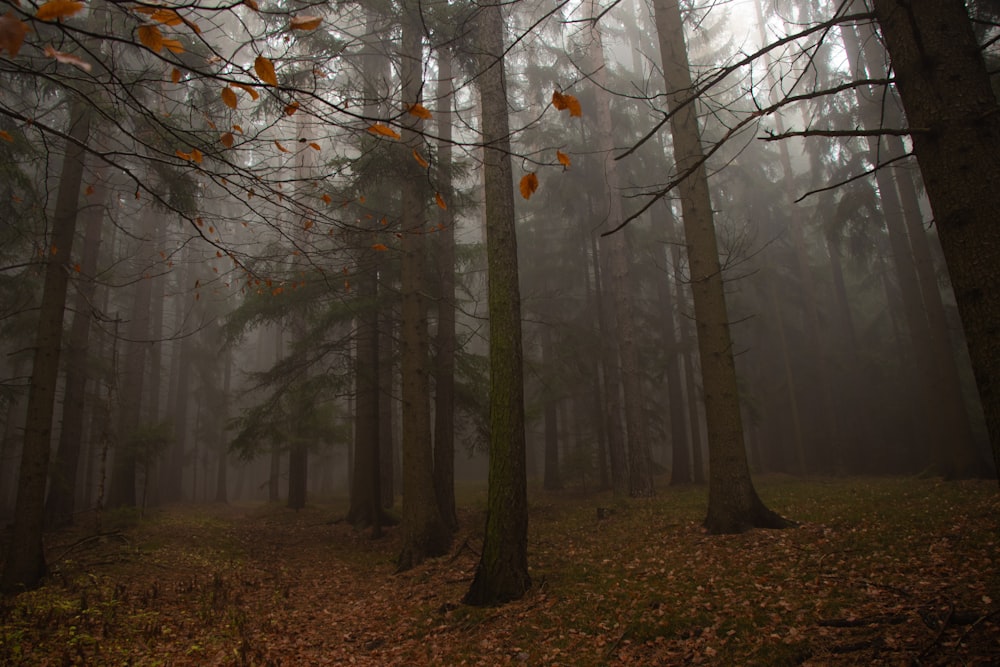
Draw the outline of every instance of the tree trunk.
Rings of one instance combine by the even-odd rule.
[[[0,586],[5,593],[37,587],[46,571],[42,537],[45,511],[44,502],[50,455],[52,426],[68,281],[69,264],[74,239],[84,165],[85,147],[90,133],[91,115],[83,103],[74,98],[69,107],[70,126],[60,178],[58,196],[52,219],[52,235],[47,246],[43,290],[39,313],[15,508],[14,520]]]
[[[80,270],[76,278],[76,297],[74,301],[72,322],[66,347],[66,371],[64,400],[59,441],[56,456],[50,469],[51,478],[46,503],[47,522],[50,526],[60,527],[72,524],[77,490],[77,479],[84,429],[86,398],[88,348],[94,319],[92,305],[98,283],[94,281],[98,266],[105,207],[108,190],[102,178],[97,176],[90,199],[92,204],[81,211],[85,227]],[[101,174],[103,170],[98,169],[96,173]]]
[[[670,122],[676,168],[680,174],[693,167],[693,173],[679,186],[687,247],[702,373],[710,460],[709,483],[709,505],[705,525],[711,533],[727,533],[743,531],[753,527],[785,527],[788,522],[764,506],[751,482],[743,437],[737,380],[706,170],[694,103],[680,106],[693,88],[690,74],[680,9],[677,0],[654,0],[654,11],[671,118]]]
[[[458,528],[454,486],[455,432],[454,424],[455,404],[454,376],[455,372],[456,332],[455,252],[454,208],[438,209],[438,231],[436,235],[438,255],[438,273],[440,292],[437,306],[438,316],[436,338],[434,453],[434,479],[437,499],[442,517],[453,531]],[[437,178],[438,186],[447,203],[452,201],[452,107],[454,94],[452,76],[452,54],[446,47],[438,51],[439,80],[436,96],[439,101],[436,117],[439,136]]]
[[[1000,110],[964,3],[959,0],[873,0],[873,7],[893,66],[895,80],[912,132],[913,146],[933,212],[963,324],[997,467],[1000,471],[1000,348],[996,345],[1000,322],[1000,290],[995,289],[995,268],[1000,265],[1000,228],[995,221],[1000,205]]]
[[[490,446],[488,502],[485,537],[481,557],[469,590],[464,597],[464,603],[483,606],[521,598],[531,584],[527,563],[527,533],[528,525],[520,293],[519,286],[507,95],[504,61],[504,22],[500,4],[492,1],[479,7],[477,31],[481,53],[478,62],[484,156],[485,204],[487,247],[490,352]]]
[[[135,268],[142,272],[135,284],[132,311],[126,333],[124,371],[120,396],[120,406],[113,469],[108,494],[107,507],[136,507],[136,473],[138,453],[132,438],[141,425],[143,393],[146,388],[146,355],[149,345],[150,308],[152,292],[152,278],[146,273],[149,255],[148,240],[143,239],[139,243]],[[145,221],[149,222],[149,211]],[[152,225],[144,225],[148,229]]]
[[[402,218],[401,313],[403,433],[403,545],[397,564],[400,571],[412,568],[427,558],[445,554],[450,544],[450,531],[440,513],[434,485],[432,440],[429,397],[430,387],[429,340],[427,324],[427,303],[424,295],[426,239],[424,191],[421,185],[424,176],[418,172],[404,176],[402,184]],[[420,102],[422,50],[421,25],[417,9],[411,1],[406,3],[402,19],[401,82],[404,109]],[[403,140],[411,148],[415,148],[416,132],[406,127]],[[413,171],[419,167],[408,156],[400,161]]]

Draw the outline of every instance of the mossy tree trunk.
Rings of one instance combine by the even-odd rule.
[[[504,21],[499,3],[492,1],[480,6],[477,29],[481,54],[478,61],[483,140],[487,247],[490,351],[490,447],[488,504],[485,536],[481,558],[464,603],[481,606],[498,604],[522,597],[531,584],[527,563],[527,508],[521,320],[508,111],[504,61]]]

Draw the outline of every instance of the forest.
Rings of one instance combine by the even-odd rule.
[[[361,0],[0,0],[0,664],[567,664],[996,664],[1000,659],[1000,288],[1000,5],[992,0]]]

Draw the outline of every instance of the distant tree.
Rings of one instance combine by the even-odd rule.
[[[708,431],[709,465],[709,507],[704,526],[712,533],[732,533],[755,527],[785,528],[790,523],[767,508],[757,495],[750,476],[744,441],[737,380],[719,254],[700,132],[694,103],[688,98],[692,85],[681,13],[677,0],[656,0],[653,5],[666,85],[675,163],[678,173],[691,172],[680,186],[682,214],[690,271]]]

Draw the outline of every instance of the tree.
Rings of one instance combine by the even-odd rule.
[[[531,584],[527,563],[527,505],[520,293],[519,287],[507,94],[504,57],[505,24],[499,3],[492,1],[479,6],[476,29],[480,51],[476,57],[481,74],[478,84],[482,114],[482,135],[487,246],[490,355],[490,419],[489,482],[485,536],[481,557],[471,585],[463,600],[467,604],[483,606],[502,603],[522,597]]]
[[[695,105],[688,97],[692,87],[681,14],[677,0],[655,0],[654,9],[664,75],[667,84],[671,131],[677,173],[691,173],[680,185],[683,223],[688,254],[708,431],[709,463],[709,507],[704,526],[712,533],[740,532],[753,527],[781,528],[790,523],[767,508],[759,498],[752,484],[745,450],[736,373],[710,196]]]
[[[426,205],[420,177],[415,174],[403,177],[401,185],[402,211],[400,232],[402,236],[401,293],[401,364],[403,439],[403,518],[404,543],[397,564],[400,570],[410,569],[428,557],[443,555],[450,545],[451,534],[439,508],[434,484],[432,440],[429,403],[430,381],[429,345],[426,298],[423,292],[426,275],[426,223],[423,218]],[[415,109],[420,102],[422,50],[421,26],[418,8],[409,1],[404,8],[402,19],[401,71],[403,104],[405,109]],[[407,126],[404,139],[415,150],[416,132]],[[412,170],[417,167],[412,159],[405,162]]]
[[[0,584],[0,589],[7,593],[37,587],[46,571],[42,540],[44,517],[44,504],[51,444],[52,422],[58,375],[68,281],[69,264],[74,240],[87,141],[90,134],[91,114],[81,101],[75,98],[69,103],[68,128],[57,202],[52,217],[52,236],[44,247],[51,250],[44,257],[44,284],[35,341],[35,346],[13,528]]]
[[[906,114],[909,132],[933,213],[964,328],[997,468],[1000,472],[1000,350],[996,335],[1000,328],[1000,292],[994,288],[996,266],[1000,266],[1000,228],[994,218],[1000,204],[1000,163],[995,159],[1000,150],[1000,109],[965,4],[959,0],[873,0],[872,4],[892,65],[894,80]]]

